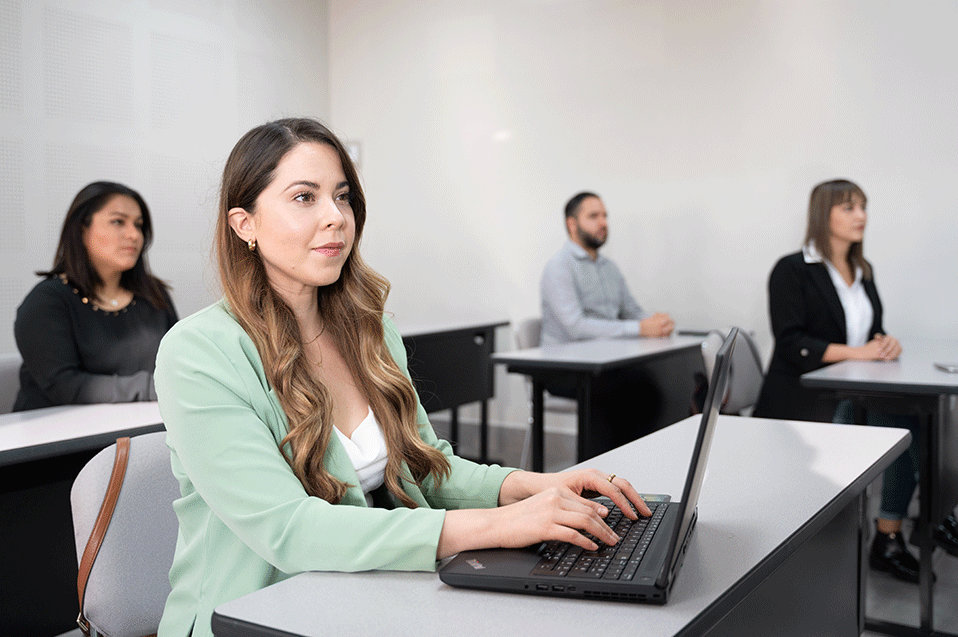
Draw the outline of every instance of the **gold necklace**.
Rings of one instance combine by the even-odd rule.
[[[325,330],[325,326],[323,326],[318,334],[311,339],[307,341],[303,341],[302,344],[305,345],[309,345],[313,343],[315,341],[323,334]]]

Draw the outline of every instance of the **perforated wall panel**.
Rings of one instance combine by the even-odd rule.
[[[20,3],[9,0],[0,0],[0,111],[11,112],[21,112],[23,108],[23,71],[22,48],[22,9]]]
[[[134,122],[133,65],[133,40],[130,26],[124,24],[53,8],[44,8],[43,15],[44,103],[46,116],[79,121],[116,124],[128,126]]]
[[[20,251],[24,249],[26,241],[25,232],[25,204],[24,200],[23,141],[0,138],[0,212],[4,214],[0,242],[0,251]]]

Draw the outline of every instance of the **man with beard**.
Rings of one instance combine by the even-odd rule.
[[[569,238],[560,251],[550,259],[545,268],[540,285],[542,308],[541,344],[546,345],[593,339],[642,336],[667,338],[674,330],[674,322],[667,313],[647,314],[634,300],[620,271],[612,261],[597,253],[608,237],[607,213],[601,199],[592,192],[581,192],[570,199],[565,208],[565,220]],[[601,424],[594,432],[590,455],[614,448],[653,431],[659,419],[663,398],[659,384],[644,368],[625,368],[604,373],[602,382],[595,385],[593,391],[593,420]],[[558,375],[544,382],[545,389],[552,395],[577,399],[578,386],[573,378]]]
[[[643,336],[658,337],[670,335],[674,328],[674,321],[665,313],[646,314],[633,298],[620,271],[612,261],[597,253],[608,237],[607,213],[601,200],[595,193],[581,192],[570,199],[565,208],[565,220],[569,238],[560,251],[547,262],[541,281],[542,323],[541,343],[545,345],[592,339]]]

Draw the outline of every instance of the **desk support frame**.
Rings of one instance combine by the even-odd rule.
[[[544,471],[544,394],[545,390],[542,380],[538,377],[532,376],[532,421],[531,425],[532,429],[531,433],[532,441],[532,465],[533,471],[538,472]]]
[[[509,373],[525,375],[531,380],[531,412],[532,468],[536,471],[544,470],[544,394],[546,385],[554,381],[572,382],[576,385],[577,409],[577,462],[581,462],[605,450],[597,448],[598,432],[595,427],[602,424],[597,417],[595,399],[606,374],[632,368],[647,370],[659,385],[665,406],[644,433],[649,433],[687,416],[695,382],[694,373],[704,371],[701,353],[701,339],[684,336],[673,339],[630,339],[579,342],[547,348],[536,348],[492,355],[493,364],[504,364]],[[681,382],[677,381],[680,376],[688,376]]]
[[[590,455],[590,450],[595,449],[592,438],[595,434],[595,429],[591,424],[594,404],[594,385],[597,379],[597,374],[590,374],[582,377],[578,390],[578,411],[577,415],[579,423],[588,423],[590,424],[579,431],[577,437],[577,462],[584,462]]]
[[[933,483],[940,471],[940,417],[947,400],[947,395],[905,396],[888,392],[857,390],[836,390],[836,396],[843,399],[849,399],[866,408],[876,408],[893,413],[910,413],[919,417],[919,510],[917,529],[919,540],[919,627],[880,620],[871,620],[865,617],[865,628],[871,631],[898,637],[958,637],[954,634],[934,631],[934,580],[932,559],[935,548],[932,532],[940,506],[939,494]]]

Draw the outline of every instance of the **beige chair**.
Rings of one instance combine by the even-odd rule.
[[[169,450],[165,444],[166,431],[131,437],[127,465],[118,498],[86,583],[82,611],[96,635],[115,637],[138,637],[155,634],[170,588],[169,577],[178,529],[178,522],[172,506],[174,500],[180,497],[179,484],[172,474]],[[95,455],[79,473],[71,490],[71,498],[78,562],[81,563],[87,543],[101,509],[114,466],[117,443]]]
[[[750,415],[757,402],[764,378],[761,360],[756,344],[748,332],[740,328],[733,350],[728,389],[721,413],[735,415]],[[723,342],[724,338],[732,329],[714,330],[709,333],[702,345],[703,360],[707,376],[711,378],[716,352]]]
[[[532,317],[524,319],[513,324],[514,345],[517,350],[528,349],[538,347],[541,341],[541,317]],[[553,396],[545,392],[543,404],[544,416],[549,413],[556,414],[576,415],[578,404],[576,400],[557,396]],[[524,467],[529,458],[531,447],[531,429],[526,434],[520,466]],[[526,376],[527,393],[531,407],[531,383]],[[529,422],[531,428],[532,419],[530,415]]]
[[[0,354],[0,414],[11,412],[19,389],[19,374],[22,363],[22,359],[19,353],[9,353],[7,354]]]

